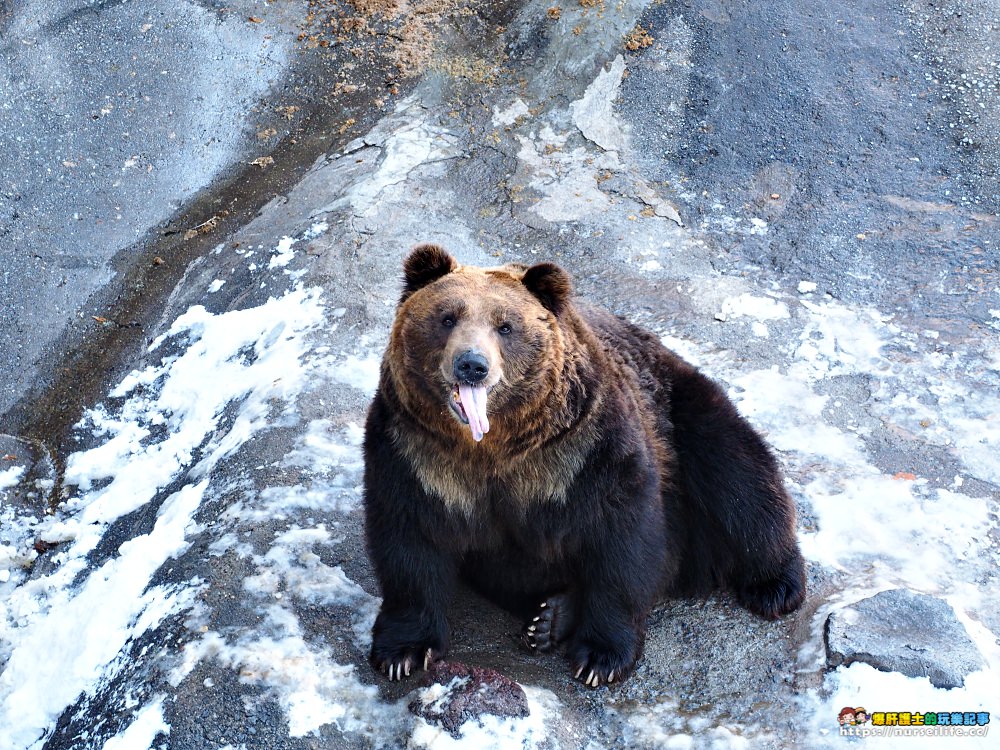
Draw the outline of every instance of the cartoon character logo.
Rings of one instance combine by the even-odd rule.
[[[855,714],[855,720],[856,724],[861,725],[865,724],[869,721],[869,717],[867,713],[865,708],[861,707],[854,708]]]
[[[838,721],[841,726],[854,725],[856,720],[855,708],[849,707],[845,707],[838,713]]]

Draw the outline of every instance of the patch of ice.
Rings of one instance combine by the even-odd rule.
[[[585,138],[596,144],[606,151],[622,151],[626,143],[626,136],[621,122],[614,110],[614,102],[618,96],[622,79],[626,68],[624,56],[618,55],[607,70],[601,70],[580,99],[571,103],[569,107],[573,121]]]
[[[804,488],[818,521],[818,530],[799,534],[804,554],[833,569],[848,569],[847,561],[874,557],[896,561],[883,575],[893,582],[929,591],[947,590],[955,566],[987,549],[991,524],[988,507],[979,499],[942,489],[931,492],[916,492],[915,482],[894,479],[860,467],[849,475],[817,478]]]
[[[873,309],[855,310],[836,302],[815,303],[805,300],[799,300],[807,312],[804,326],[799,336],[800,344],[793,355],[800,363],[795,374],[804,379],[856,373],[880,373],[890,368],[882,353],[882,349],[886,342],[895,332],[889,323],[890,317],[881,315]]]
[[[460,155],[459,138],[446,128],[431,124],[413,96],[399,103],[396,110],[398,118],[392,120],[393,130],[382,144],[384,155],[375,173],[354,185],[346,196],[356,215],[363,216],[370,210],[377,210],[376,205],[381,194],[390,187],[404,182],[413,170],[429,162],[451,159]]]
[[[886,418],[929,443],[955,451],[962,462],[973,475],[1000,485],[1000,462],[997,458],[1000,453],[1000,396],[984,390],[963,378],[945,377],[938,371],[918,372],[912,373],[913,387],[901,390],[896,382],[886,380],[879,383],[876,392],[876,408]]]
[[[528,137],[521,135],[515,137],[521,145],[518,156],[530,187],[543,196],[530,209],[546,220],[556,222],[563,221],[592,220],[596,214],[604,213],[611,205],[610,197],[598,188],[597,175],[603,171],[618,171],[622,166],[615,151],[596,155],[581,146],[571,150],[563,149],[568,135],[555,133],[549,125],[544,125],[539,132]]]
[[[642,747],[687,750],[691,748],[741,748],[750,746],[750,740],[743,734],[744,728],[738,725],[730,726],[718,725],[706,716],[680,710],[676,701],[666,700],[653,701],[612,708],[612,712],[621,715],[625,720],[624,737],[629,747]],[[767,733],[762,732],[754,735],[752,739],[755,745],[765,746],[770,738]]]
[[[216,279],[208,286],[206,291],[210,294],[218,292],[222,288],[226,282],[223,280]]]
[[[347,513],[357,508],[360,502],[360,491],[354,493],[355,479],[342,483],[335,480],[327,484],[320,484],[313,488],[298,486],[287,487],[283,486],[266,488],[260,494],[257,507],[249,508],[238,505],[232,507],[226,514],[227,518],[240,515],[248,520],[262,520],[269,519],[287,520],[300,511],[331,511]],[[345,489],[353,490],[348,493],[331,491]]]

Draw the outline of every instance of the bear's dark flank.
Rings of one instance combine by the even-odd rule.
[[[582,306],[583,315],[606,347],[617,347],[632,367],[646,375],[645,387],[657,416],[657,430],[669,439],[673,452],[664,476],[664,497],[675,496],[674,502],[664,502],[671,514],[667,528],[684,529],[685,533],[674,535],[672,557],[685,562],[664,577],[667,595],[706,597],[722,586],[730,588],[744,607],[765,618],[773,619],[796,609],[805,597],[805,567],[796,541],[794,506],[783,487],[777,462],[764,440],[742,416],[719,385],[665,347],[649,331],[597,308]]]
[[[718,587],[718,580],[726,581],[742,604],[763,618],[774,619],[799,607],[805,596],[805,570],[795,537],[795,508],[781,484],[777,461],[761,437],[742,417],[719,385],[670,352],[672,360],[672,412],[678,479],[689,517],[684,524],[691,530],[682,556],[687,562],[670,594],[703,597]],[[711,541],[703,538],[709,533],[716,536]],[[786,502],[775,503],[776,496]]]

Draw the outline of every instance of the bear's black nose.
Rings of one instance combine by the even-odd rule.
[[[467,384],[474,385],[483,381],[489,373],[489,362],[483,354],[474,350],[468,350],[455,356],[453,371],[456,379]]]

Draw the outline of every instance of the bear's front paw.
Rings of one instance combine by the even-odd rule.
[[[639,655],[639,648],[629,643],[635,639],[630,638],[619,644],[601,644],[581,642],[568,649],[575,680],[582,680],[585,685],[595,688],[605,684],[609,685],[617,681],[621,681],[628,677],[634,669]]]
[[[804,600],[806,596],[804,563],[800,555],[792,559],[777,576],[769,580],[743,584],[735,592],[740,603],[750,611],[764,618],[773,620],[798,608]]]
[[[522,642],[530,651],[545,652],[551,651],[564,642],[572,630],[574,621],[570,599],[565,595],[554,595],[541,604],[538,613],[533,619],[526,623],[522,631]]]
[[[381,649],[377,652],[376,647],[373,645],[370,661],[377,670],[386,675],[390,681],[398,681],[409,677],[414,670],[421,667],[426,671],[429,669],[430,665],[441,658],[442,653],[431,647],[399,648],[391,650]]]
[[[422,617],[411,612],[401,612],[388,613],[384,611],[379,614],[372,632],[372,645],[369,659],[374,668],[388,676],[390,681],[397,681],[410,676],[413,671],[420,668],[427,670],[430,664],[443,657],[447,649],[447,633],[442,622],[433,618]]]

